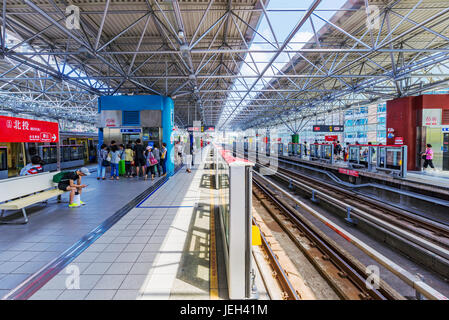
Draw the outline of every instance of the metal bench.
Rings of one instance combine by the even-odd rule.
[[[2,211],[0,219],[3,220],[5,211],[10,210],[22,210],[24,221],[23,223],[28,223],[28,218],[26,212],[26,207],[30,206],[37,203],[42,202],[54,197],[62,195],[65,191],[57,190],[57,184],[52,181],[54,175],[60,172],[47,172],[39,174],[18,177],[2,180],[0,180],[0,208]]]

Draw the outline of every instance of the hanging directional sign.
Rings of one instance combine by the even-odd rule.
[[[186,131],[193,132],[214,132],[215,130],[215,126],[189,126],[185,128],[188,130]]]
[[[313,131],[316,132],[343,132],[344,130],[344,126],[340,125],[314,125],[313,127]]]
[[[58,142],[59,138],[59,127],[57,122],[52,122],[28,119],[4,116],[0,116],[0,142],[41,142],[45,143]]]

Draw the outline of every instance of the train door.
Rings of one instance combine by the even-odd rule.
[[[92,163],[96,162],[96,153],[97,155],[96,145],[94,142],[93,138],[88,138],[88,142],[87,140],[88,146],[88,150],[89,162]]]
[[[449,133],[444,133],[443,140],[443,162],[442,169],[445,170],[449,170]]]
[[[78,145],[82,145],[84,150],[83,149],[84,156],[84,160],[85,164],[88,164],[89,162],[89,156],[88,147],[88,143],[86,138],[81,138],[76,140]]]
[[[6,146],[4,146],[0,145],[0,179],[4,179],[8,178],[8,172],[7,153],[8,151]]]
[[[8,177],[11,177],[18,176],[21,170],[26,164],[26,160],[24,143],[7,143],[7,148],[8,170]]]

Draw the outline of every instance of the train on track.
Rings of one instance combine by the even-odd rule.
[[[0,179],[5,179],[19,175],[21,169],[28,163],[34,155],[40,156],[42,160],[44,171],[53,171],[57,169],[57,143],[42,143],[20,142],[0,142]],[[68,132],[60,131],[60,155],[61,169],[76,167],[86,165],[97,161],[98,133],[90,133]]]

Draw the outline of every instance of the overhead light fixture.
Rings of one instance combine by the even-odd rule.
[[[178,32],[178,36],[180,39],[184,39],[185,37],[184,31],[183,30],[179,30]]]
[[[183,52],[187,52],[189,50],[189,46],[186,44],[182,44],[180,47],[180,51]]]

